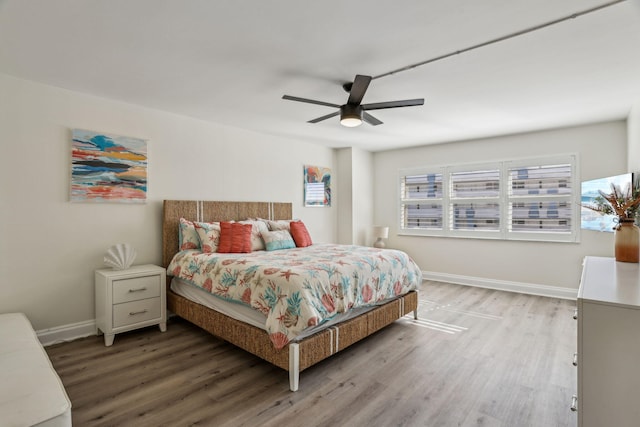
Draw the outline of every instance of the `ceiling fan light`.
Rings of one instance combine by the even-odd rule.
[[[354,127],[358,126],[362,124],[362,120],[360,118],[356,117],[342,117],[340,121],[341,125],[345,126],[346,127]]]
[[[359,106],[352,106],[347,104],[340,107],[341,112],[340,121],[342,126],[349,127],[354,127],[358,126],[362,124],[362,107],[358,105]]]

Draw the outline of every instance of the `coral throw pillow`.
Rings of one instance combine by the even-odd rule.
[[[312,245],[312,240],[308,231],[306,227],[302,221],[292,221],[290,224],[290,232],[297,247],[306,247]]]
[[[252,228],[252,224],[245,224],[226,222],[220,222],[220,237],[217,252],[222,253],[250,253],[252,249],[252,244],[251,240]]]

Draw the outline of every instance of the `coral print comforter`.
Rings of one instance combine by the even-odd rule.
[[[423,279],[420,269],[406,253],[400,251],[348,245],[316,244],[308,247],[273,251],[258,251],[247,254],[205,253],[195,250],[187,250],[177,253],[168,267],[168,273],[223,299],[247,305],[263,313],[266,317],[266,329],[275,347],[280,349],[305,329],[322,323],[335,315],[356,307],[377,305],[416,289]]]

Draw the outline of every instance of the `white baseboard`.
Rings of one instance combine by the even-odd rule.
[[[423,279],[452,283],[456,284],[486,288],[542,296],[565,299],[576,300],[578,289],[551,286],[528,283],[514,282],[499,280],[474,277],[427,271],[423,271]]]
[[[66,342],[96,334],[96,328],[95,319],[87,321],[36,331],[38,338],[44,347],[62,342]]]
[[[47,346],[63,342],[67,342],[82,338],[89,336],[96,335],[96,324],[95,320],[89,320],[87,321],[46,329],[36,331],[36,335],[43,346]],[[167,317],[168,319],[175,315],[175,314],[167,310]]]

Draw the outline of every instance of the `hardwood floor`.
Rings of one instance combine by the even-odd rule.
[[[287,373],[214,337],[181,319],[171,317],[165,334],[154,327],[117,335],[113,347],[105,347],[102,337],[92,337],[47,347],[47,351],[68,392],[71,401],[74,426],[363,426],[576,426],[576,415],[568,410],[576,385],[576,369],[571,363],[576,344],[576,322],[572,318],[576,302],[426,281],[420,295],[419,321],[406,317],[333,357],[301,373],[299,392],[289,392]]]

